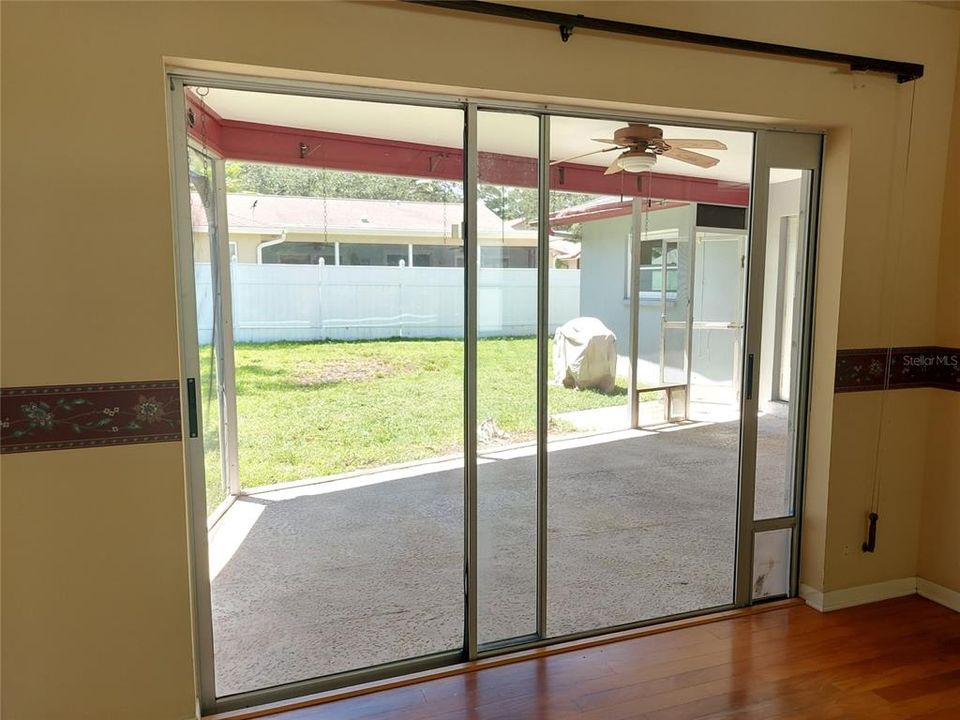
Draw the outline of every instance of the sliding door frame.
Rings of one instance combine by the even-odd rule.
[[[736,565],[735,604],[743,606],[762,601],[781,599],[782,595],[757,599],[753,597],[754,540],[757,534],[777,530],[791,529],[788,586],[786,596],[794,596],[798,593],[801,520],[806,462],[809,391],[813,344],[814,291],[816,286],[816,266],[823,143],[821,134],[785,132],[771,129],[755,130],[754,163],[748,226],[747,276],[741,407],[740,481],[738,496],[738,555]],[[800,295],[800,342],[792,370],[795,374],[789,410],[786,456],[788,491],[792,495],[790,512],[778,517],[755,519],[757,444],[762,334],[776,331],[776,327],[762,328],[765,278],[770,176],[772,168],[798,169],[810,175],[802,175],[800,204],[802,216],[797,242],[802,248],[800,282],[795,291]]]
[[[207,526],[202,404],[193,402],[193,418],[190,413],[191,401],[186,395],[189,381],[196,383],[200,377],[200,367],[193,245],[193,232],[189,176],[188,137],[186,127],[185,84],[172,78],[168,100],[171,183],[176,243],[179,340],[180,344],[181,426],[187,429],[183,441],[185,467],[187,475],[186,500],[188,516],[188,543],[191,574],[191,597],[193,601],[193,636],[198,706],[206,711],[216,707],[214,654]]]
[[[189,530],[194,608],[194,635],[199,706],[204,713],[226,711],[521,650],[676,620],[748,605],[754,531],[765,524],[753,521],[756,407],[743,403],[740,484],[735,591],[730,603],[689,612],[554,637],[547,637],[547,392],[549,348],[549,262],[550,117],[561,116],[633,122],[693,124],[699,127],[755,132],[756,138],[749,227],[751,248],[760,242],[751,234],[766,229],[756,221],[766,213],[766,186],[755,171],[765,159],[764,131],[746,123],[693,120],[689,118],[530,103],[338,86],[320,83],[245,78],[225,74],[171,69],[168,73],[170,96],[168,103],[172,185],[174,195],[184,428],[189,426],[187,380],[199,378],[198,344],[189,193],[185,88],[195,86],[458,109],[464,112],[464,296],[465,310],[464,391],[464,638],[461,649],[220,697],[216,697],[205,496],[202,432],[183,439],[188,488]],[[536,635],[480,647],[477,640],[477,377],[477,273],[479,268],[477,230],[477,112],[483,110],[531,114],[539,118],[538,197],[537,420],[537,568]],[[745,331],[743,358],[754,352],[754,376],[759,370],[757,287],[762,295],[762,256],[749,259],[748,316],[756,319]],[[236,445],[236,399],[224,416],[225,429],[232,434],[225,463],[232,491],[240,492]],[[806,399],[812,320],[810,297],[805,298],[801,399]],[[225,206],[217,215],[222,223],[218,269],[229,293],[230,267]],[[801,481],[797,475],[793,536],[798,542]],[[216,160],[216,187],[221,200],[225,198],[223,159]],[[806,439],[797,434],[797,468],[802,473]],[[811,217],[807,243],[815,254],[815,211]],[[639,254],[634,251],[630,271],[637,291]],[[227,348],[231,361],[224,371],[224,386],[229,387],[233,345]],[[227,316],[221,339],[232,338],[232,324]],[[796,594],[796,545],[790,592]],[[632,357],[631,389],[636,385],[636,357]],[[630,309],[634,337],[639,307]],[[636,391],[631,391],[632,415],[636,415]],[[633,233],[634,250],[639,244],[638,232]],[[687,346],[687,373],[692,364]],[[812,293],[812,280],[803,291]],[[752,428],[753,439],[747,438],[747,428]],[[799,411],[805,419],[806,402]],[[224,307],[231,309],[227,294]]]

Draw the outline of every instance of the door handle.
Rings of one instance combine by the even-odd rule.
[[[747,357],[746,380],[746,385],[745,392],[747,400],[751,400],[753,393],[754,360],[754,354],[750,353]]]
[[[198,420],[197,409],[196,382],[195,378],[187,378],[187,394],[188,416],[188,431],[190,439],[198,437]]]

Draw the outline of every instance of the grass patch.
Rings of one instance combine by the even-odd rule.
[[[241,484],[246,488],[461,452],[462,446],[463,342],[455,340],[388,340],[359,342],[288,342],[237,345],[235,351]],[[536,343],[534,338],[492,338],[478,341],[478,421],[491,442],[502,444],[533,439],[536,426]],[[548,387],[550,414],[620,405],[627,403],[626,380],[619,378],[613,394]],[[215,492],[218,480],[216,427],[206,420],[204,441],[211,452],[208,461],[208,501],[223,499]],[[201,349],[202,368],[209,369],[209,347]]]

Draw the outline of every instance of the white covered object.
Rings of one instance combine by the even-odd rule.
[[[604,392],[611,392],[614,388],[617,362],[616,335],[598,319],[591,317],[580,317],[569,321],[555,331],[553,354],[555,381],[569,387],[598,389]]]

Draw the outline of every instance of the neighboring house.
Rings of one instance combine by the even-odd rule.
[[[747,208],[740,206],[653,200],[648,212],[642,212],[642,199],[601,199],[552,214],[550,227],[562,229],[580,224],[580,314],[600,318],[616,335],[622,366],[628,364],[632,236],[639,232],[638,376],[642,383],[685,382],[685,357],[688,346],[694,395],[702,399],[728,400],[739,383],[741,349],[739,343],[743,324],[746,277]],[[765,260],[764,324],[775,331],[763,333],[759,390],[763,401],[784,400],[789,383],[790,338],[798,310],[794,284],[786,278],[795,275],[801,264],[797,254],[797,215],[790,215],[799,204],[800,178],[781,173],[771,185]]]
[[[279,264],[317,264],[322,259],[326,265],[447,267],[463,267],[462,203],[275,196],[229,192],[227,196],[227,218],[231,257],[239,263]],[[537,229],[516,229],[517,221],[503,221],[482,203],[477,203],[481,267],[536,268]],[[210,260],[206,216],[198,195],[192,194],[195,259],[200,262]]]

